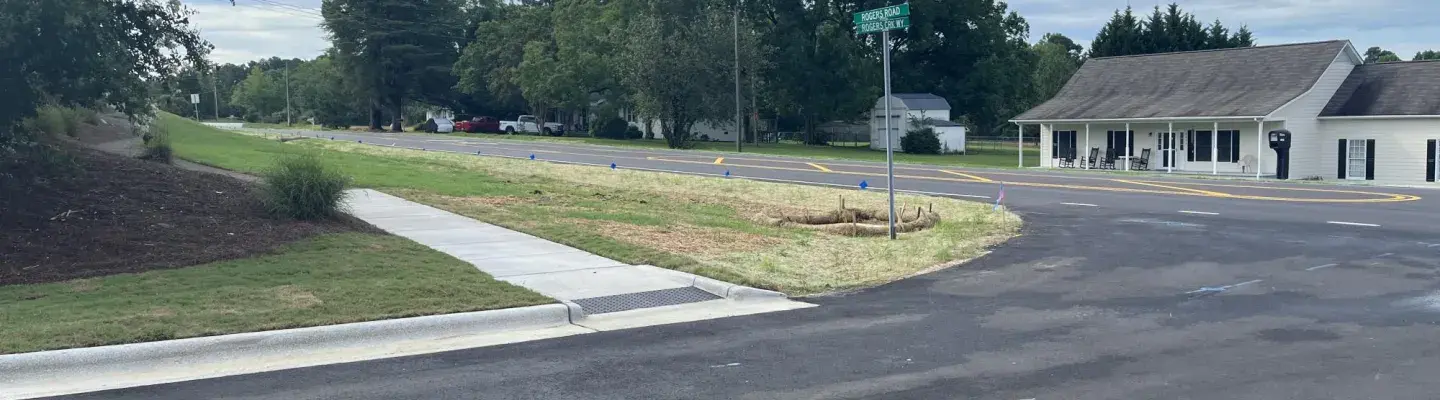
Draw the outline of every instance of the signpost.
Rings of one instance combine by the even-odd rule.
[[[884,123],[886,147],[887,171],[887,188],[889,200],[889,237],[893,240],[897,238],[895,228],[897,219],[894,196],[893,149],[893,133],[891,125],[892,118],[890,100],[891,95],[890,66],[890,42],[889,31],[908,28],[910,24],[909,16],[910,10],[909,3],[885,7],[854,13],[854,20],[857,34],[865,34],[877,32],[882,32],[882,40],[884,72],[884,98],[885,108]]]
[[[190,99],[194,108],[195,112],[195,117],[198,122],[200,119],[198,112],[198,105],[200,101],[200,95],[197,93],[190,94]]]

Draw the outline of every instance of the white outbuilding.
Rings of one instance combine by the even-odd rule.
[[[927,127],[933,128],[940,139],[943,151],[949,153],[963,153],[965,148],[965,137],[966,131],[964,126],[950,121],[951,106],[943,97],[927,93],[895,93],[889,97],[891,112],[890,117],[891,143],[895,151],[903,151],[901,141],[907,132]],[[882,97],[876,101],[871,113],[870,130],[870,148],[874,150],[885,150],[885,110],[886,98]]]

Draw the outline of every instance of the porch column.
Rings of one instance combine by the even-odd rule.
[[[1086,122],[1085,127],[1085,146],[1084,151],[1088,159],[1090,148],[1090,124]],[[1094,161],[1086,159],[1082,162],[1083,168],[1088,170],[1089,163]]]
[[[1125,141],[1125,165],[1124,170],[1129,171],[1131,168],[1131,156],[1132,152],[1131,147],[1131,128],[1130,123],[1127,122],[1125,125],[1125,131],[1124,135]]]
[[[1211,132],[1211,153],[1212,171],[1212,175],[1218,175],[1218,121],[1213,123],[1213,128]]]
[[[1165,141],[1167,144],[1168,149],[1164,160],[1168,161],[1167,166],[1167,173],[1173,173],[1173,169],[1176,162],[1175,141],[1173,125],[1173,121],[1167,122],[1167,129]]]
[[[1023,125],[1017,122],[1017,168],[1023,168]]]
[[[1263,156],[1264,152],[1262,151],[1264,138],[1263,125],[1263,119],[1259,119],[1257,122],[1257,154],[1256,158],[1257,160],[1255,168],[1256,177],[1257,181],[1261,179],[1261,172],[1263,164]]]

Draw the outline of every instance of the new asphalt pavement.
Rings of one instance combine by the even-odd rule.
[[[592,334],[519,344],[93,393],[73,398],[124,399],[688,399],[693,398],[792,399],[1428,399],[1440,392],[1440,326],[1440,220],[1431,190],[1207,180],[1132,175],[908,166],[896,188],[993,202],[1005,181],[1005,203],[1027,220],[1022,235],[969,264],[869,289],[804,299],[819,308]],[[367,134],[335,134],[337,140],[526,158],[694,173],[849,186],[863,180],[883,188],[872,163],[610,148],[547,143]]]

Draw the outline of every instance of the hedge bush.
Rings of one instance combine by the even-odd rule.
[[[623,140],[628,138],[627,131],[628,123],[624,120],[620,118],[610,118],[595,126],[592,132],[592,136],[600,138]]]
[[[271,213],[300,220],[313,220],[334,217],[343,209],[344,191],[350,182],[350,178],[328,167],[313,153],[282,158],[263,174],[264,180],[263,193],[265,205]]]
[[[904,153],[915,154],[939,154],[941,151],[941,145],[937,134],[933,128],[925,127],[927,128],[909,131],[901,140],[901,146]]]

